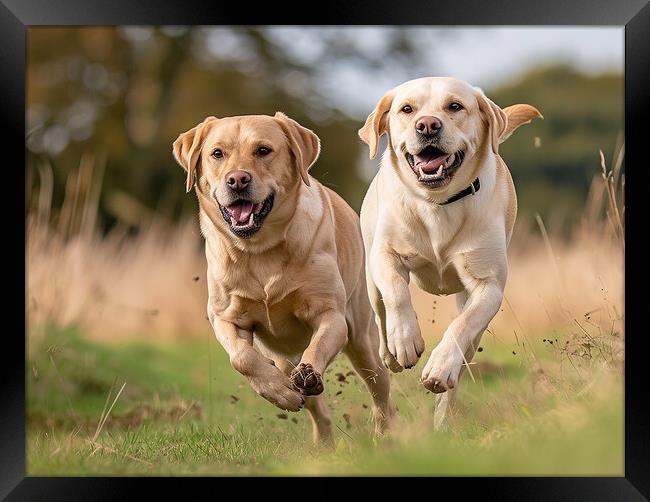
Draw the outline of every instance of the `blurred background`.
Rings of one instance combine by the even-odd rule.
[[[177,429],[187,422],[218,426],[222,438],[237,437],[238,423],[257,431],[259,423],[251,411],[272,420],[276,411],[244,385],[216,341],[206,317],[206,265],[194,193],[186,194],[184,172],[172,156],[172,141],[209,115],[273,114],[282,111],[313,130],[322,138],[322,153],[311,174],[343,196],[357,212],[380,160],[369,161],[367,146],[356,136],[368,114],[386,91],[407,80],[424,76],[455,76],[482,88],[502,108],[517,103],[534,104],[545,117],[521,128],[499,148],[514,178],[520,209],[509,253],[509,277],[502,308],[484,334],[485,353],[477,355],[476,379],[461,388],[474,403],[465,432],[485,447],[485,462],[499,472],[622,474],[623,251],[624,251],[623,28],[609,27],[29,27],[27,61],[26,263],[29,374],[28,374],[29,474],[162,472],[153,466],[167,465],[168,472],[227,471],[235,465],[256,471],[259,460],[301,445],[309,426],[304,418],[261,429],[261,444],[245,437],[238,439],[257,453],[235,454],[222,445],[204,454],[192,445],[196,430]],[[554,440],[558,453],[525,457],[544,463],[531,465],[516,459],[529,435],[511,437],[513,448],[503,455],[510,472],[493,463],[492,439],[503,434],[503,424],[528,424],[531,410],[558,412],[551,422],[540,423],[544,448]],[[412,297],[426,342],[424,360],[456,313],[453,297],[433,297],[412,287]],[[420,369],[393,375],[400,410],[412,410],[412,421],[428,421],[432,399],[416,384]],[[367,405],[350,408],[329,387],[339,426],[354,435],[357,427],[365,430],[369,419]],[[453,465],[447,462],[458,450],[452,441],[440,461],[386,462],[387,472]],[[602,418],[578,445],[556,432],[566,425]],[[151,436],[129,435],[143,423],[152,425]],[[89,429],[90,444],[67,433]],[[594,412],[593,405],[604,395],[606,413]],[[471,459],[463,459],[455,473],[473,469]],[[114,428],[112,437],[99,437],[104,426]],[[269,440],[268,431],[277,428],[280,439]],[[129,383],[114,396],[122,378]],[[366,460],[342,466],[366,465]]]
[[[428,75],[456,76],[480,87],[501,107],[529,102],[546,117],[520,129],[500,147],[517,187],[519,211],[511,252],[547,249],[534,244],[543,232],[569,246],[586,220],[608,222],[600,155],[623,177],[623,32],[621,28],[567,27],[438,28],[434,27],[132,27],[32,28],[28,31],[26,166],[27,211],[33,224],[27,251],[45,250],[28,275],[29,289],[34,291],[28,312],[35,325],[53,318],[64,324],[92,317],[91,333],[148,331],[150,323],[173,335],[200,330],[192,319],[203,319],[205,284],[195,281],[191,294],[179,299],[175,293],[188,277],[202,277],[205,266],[198,229],[196,196],[184,192],[184,172],[171,155],[171,144],[178,136],[210,115],[272,114],[280,110],[317,132],[324,150],[311,173],[344,197],[357,212],[377,165],[356,133],[385,91],[407,80]],[[66,272],[63,257],[70,253],[73,269]],[[622,205],[622,182],[615,202]]]
[[[610,158],[623,134],[623,32],[616,28],[302,28],[127,27],[121,28],[33,28],[29,30],[27,141],[29,173],[47,164],[53,172],[52,210],[59,211],[65,196],[68,177],[87,153],[103,166],[103,181],[98,201],[98,223],[104,231],[119,223],[137,228],[153,214],[174,221],[197,210],[195,199],[182,191],[182,172],[170,154],[173,139],[209,115],[272,114],[280,109],[319,134],[324,150],[312,174],[339,192],[357,211],[378,162],[367,160],[367,148],[355,134],[384,92],[405,80],[430,75],[447,75],[464,79],[482,88],[502,108],[521,101],[535,105],[546,119],[520,131],[501,148],[510,167],[519,193],[521,220],[538,213],[544,218],[554,218],[554,225],[572,225],[585,203],[600,149]]]

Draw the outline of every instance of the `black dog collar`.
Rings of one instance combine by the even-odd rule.
[[[470,186],[453,196],[446,201],[439,204],[440,205],[444,205],[449,204],[463,198],[468,195],[473,194],[479,191],[480,187],[480,183],[479,178],[476,178]]]

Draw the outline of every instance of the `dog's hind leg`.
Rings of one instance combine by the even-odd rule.
[[[315,396],[305,396],[305,407],[308,411],[312,420],[313,432],[313,439],[314,443],[321,443],[331,447],[334,446],[330,413],[329,409],[322,395]]]
[[[313,440],[315,444],[321,443],[332,447],[334,446],[332,432],[331,418],[329,409],[322,394],[320,395],[304,396],[305,404],[305,408],[309,412],[312,423],[312,432]],[[275,361],[278,368],[289,377],[296,366],[288,359],[276,354],[270,355]]]
[[[360,330],[367,330],[363,332],[355,332],[353,326],[348,327],[351,332],[349,342],[344,351],[357,373],[363,380],[371,395],[373,403],[373,414],[375,421],[375,435],[382,435],[389,424],[395,412],[394,407],[390,399],[390,379],[387,369],[380,360],[378,351],[379,339],[377,329],[369,315],[365,323],[360,323]]]
[[[448,421],[455,411],[455,406],[458,388],[456,387],[441,394],[437,394],[435,397],[436,403],[434,415],[434,428],[437,430],[448,424]],[[467,293],[463,290],[455,295],[456,304],[458,315],[463,311],[467,298]]]

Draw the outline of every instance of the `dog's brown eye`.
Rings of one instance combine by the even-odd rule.
[[[257,154],[261,156],[265,156],[271,153],[271,149],[266,147],[259,147],[256,152]]]
[[[449,106],[449,110],[454,111],[459,111],[463,109],[463,106],[460,104],[456,102],[452,102]]]
[[[216,149],[212,152],[212,156],[219,159],[223,157],[223,153],[222,150],[218,149]]]
[[[409,105],[404,105],[401,109],[402,112],[409,114],[413,111],[411,106]]]

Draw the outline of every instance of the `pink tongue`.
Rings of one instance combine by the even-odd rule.
[[[448,154],[444,154],[444,155],[434,158],[428,155],[414,155],[415,165],[416,169],[421,166],[423,172],[430,173],[436,171],[445,161],[449,156]]]
[[[253,210],[253,203],[248,201],[241,201],[232,205],[227,208],[233,218],[238,224],[242,224],[247,223],[251,214]]]

